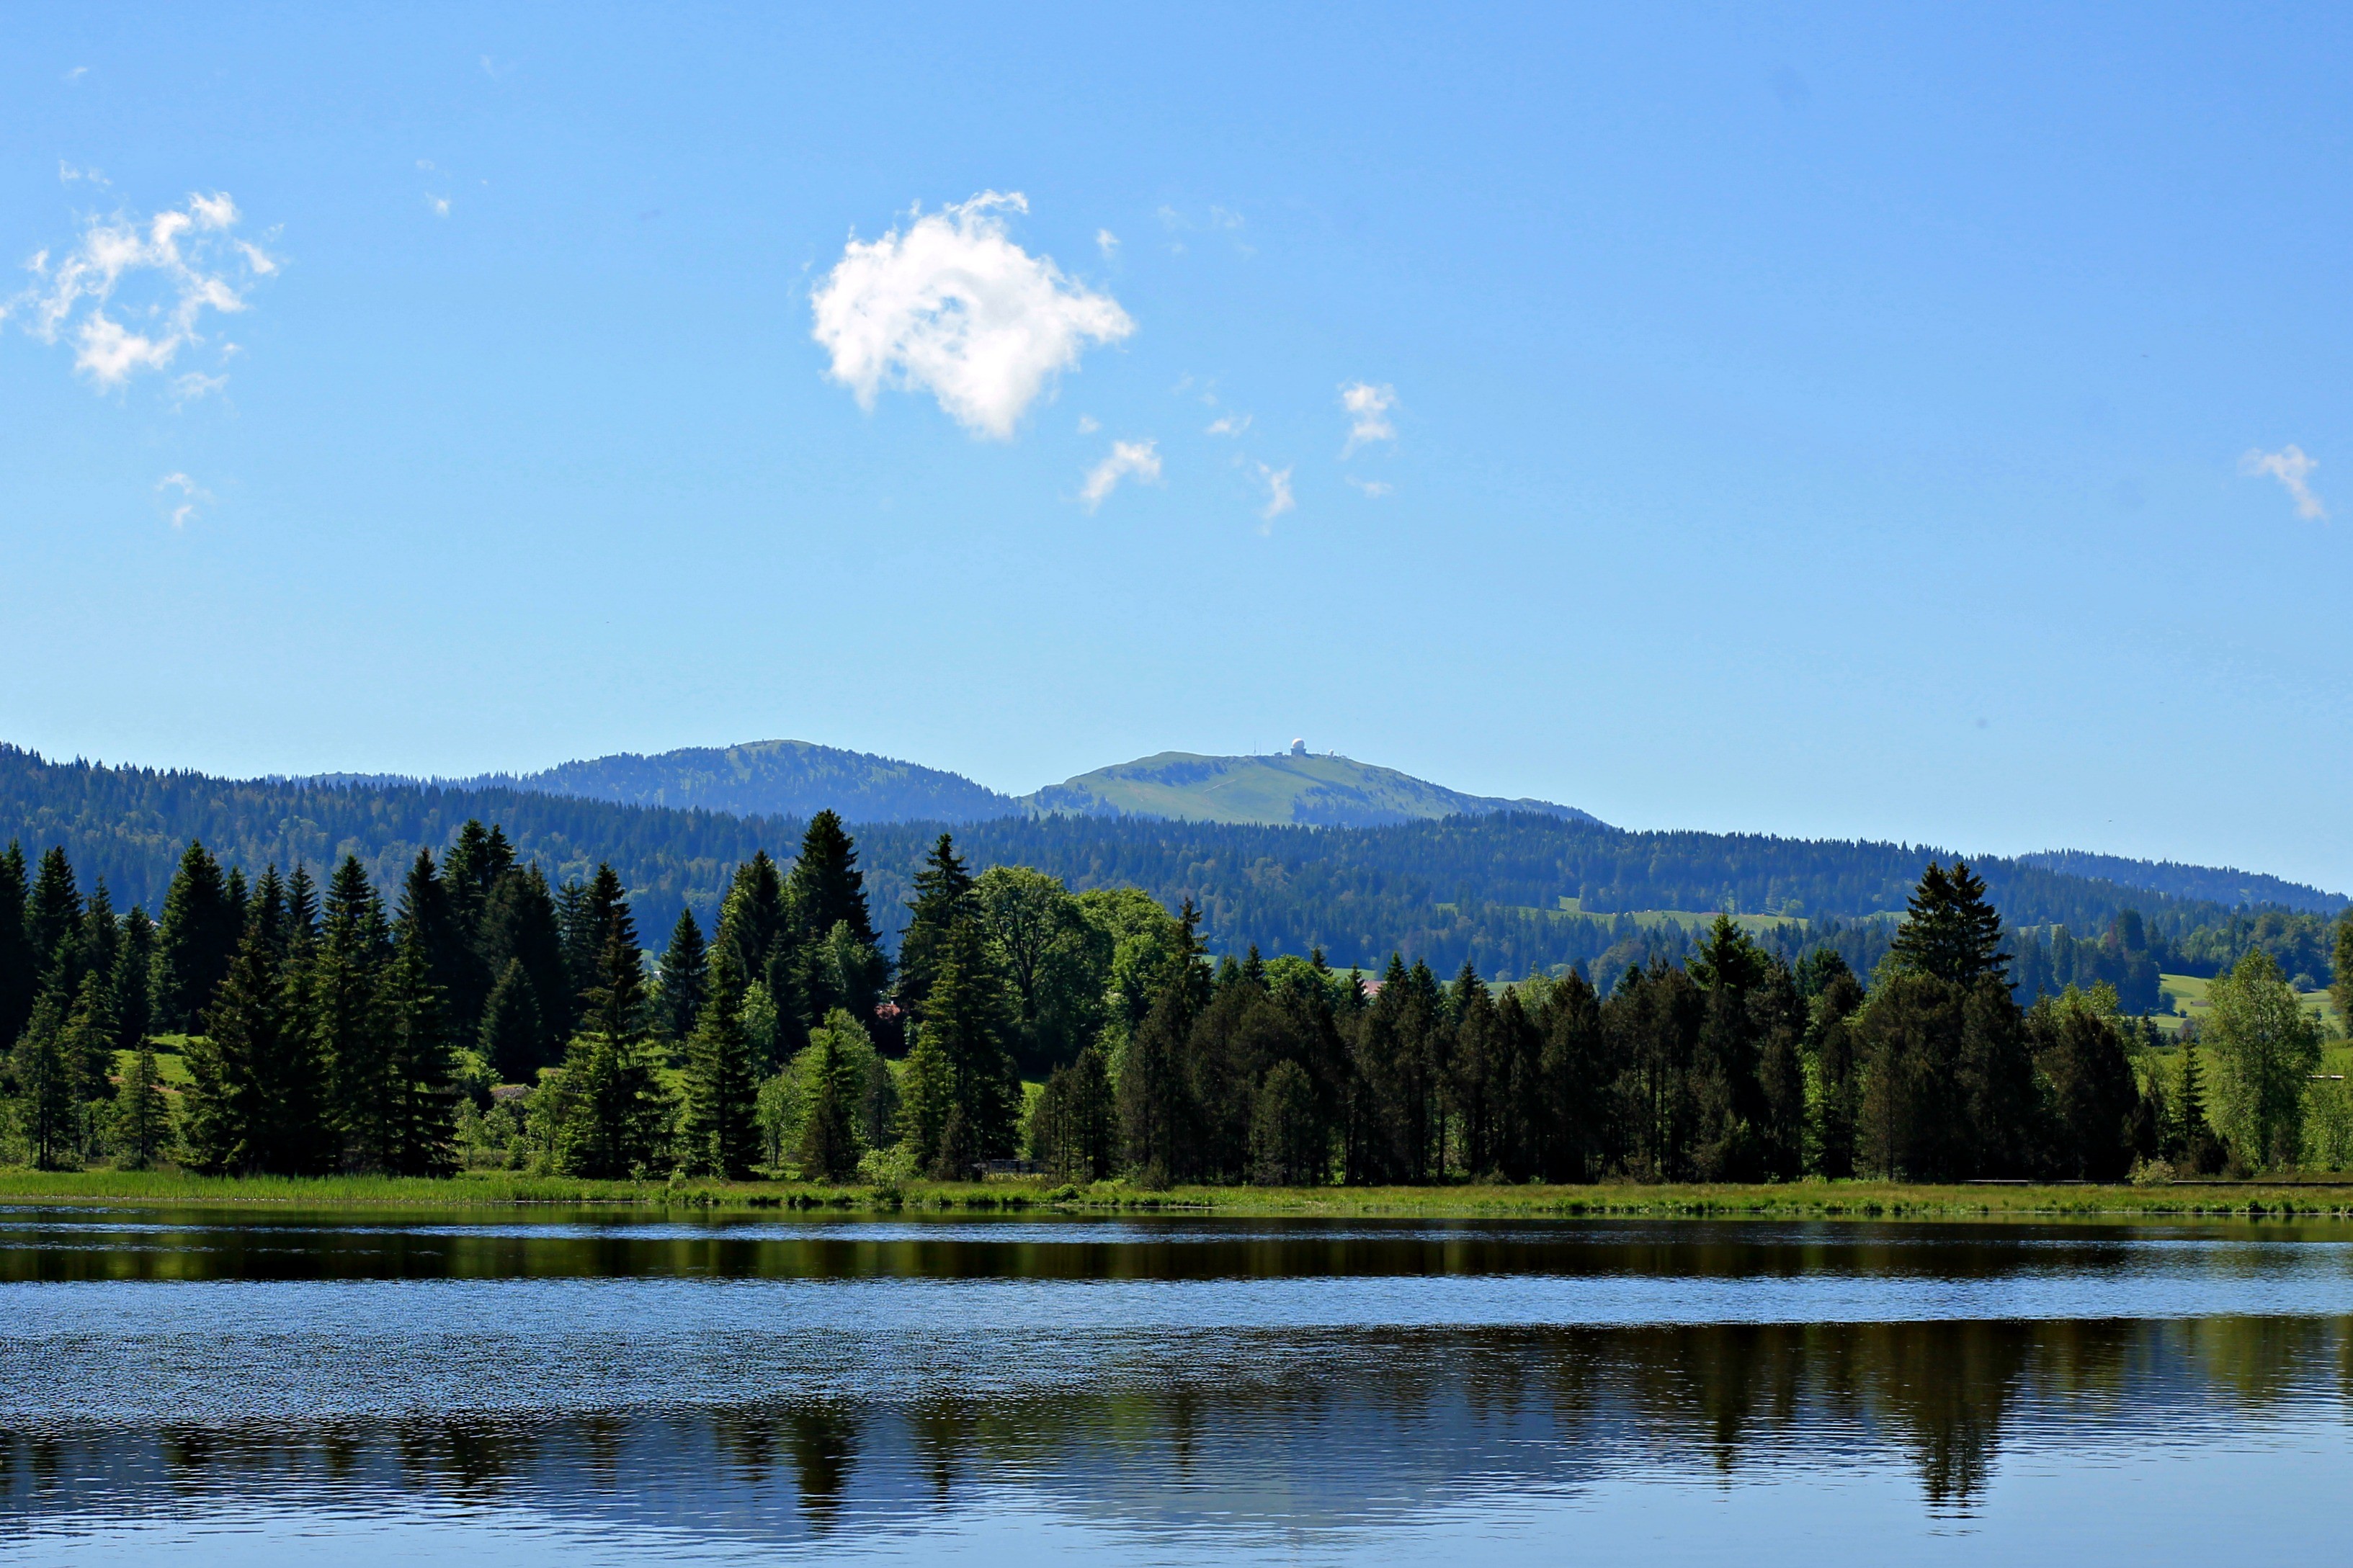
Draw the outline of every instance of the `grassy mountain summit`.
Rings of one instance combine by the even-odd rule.
[[[772,740],[717,748],[686,748],[651,755],[623,753],[568,763],[529,775],[490,775],[452,783],[464,790],[506,788],[624,804],[718,811],[744,816],[785,816],[803,818],[828,807],[857,822],[926,821],[965,822],[1019,814],[1019,804],[958,774],[880,756],[789,740]]]
[[[1468,795],[1398,772],[1331,753],[1309,753],[1297,747],[1284,754],[1217,757],[1170,752],[1086,773],[1028,796],[1028,804],[1042,813],[1153,818],[1230,824],[1368,827],[1461,815],[1523,811],[1598,825],[1598,819],[1578,809],[1546,802]]]

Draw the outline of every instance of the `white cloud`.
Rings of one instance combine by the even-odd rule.
[[[1295,502],[1292,481],[1293,468],[1289,467],[1277,470],[1262,462],[1256,464],[1261,479],[1268,488],[1269,499],[1260,514],[1262,520],[1269,523],[1281,515],[1294,510]]]
[[[211,502],[214,498],[201,488],[185,472],[174,472],[166,475],[157,481],[154,489],[159,492],[175,489],[180,492],[177,502],[171,502],[170,520],[173,528],[181,528],[197,513],[200,505]]]
[[[1238,437],[1247,430],[1252,422],[1253,416],[1246,414],[1239,415],[1229,413],[1212,421],[1205,429],[1205,435]]]
[[[1138,442],[1114,442],[1111,453],[1088,472],[1080,495],[1091,512],[1097,509],[1124,478],[1133,477],[1146,483],[1157,483],[1162,477],[1162,465],[1154,439]]]
[[[58,169],[58,176],[61,184],[69,184],[79,181],[84,181],[100,187],[111,186],[111,181],[99,170],[93,167],[87,168],[77,167],[60,159]]]
[[[2241,458],[2239,468],[2242,476],[2256,477],[2267,474],[2275,477],[2295,500],[2297,517],[2308,520],[2325,520],[2329,516],[2322,500],[2309,489],[2306,479],[2319,465],[2295,444],[2290,444],[2273,454],[2252,448]]]
[[[1386,481],[1366,481],[1347,475],[1346,481],[1369,499],[1379,499],[1390,493],[1393,487]]]
[[[1398,401],[1393,386],[1356,382],[1341,387],[1341,403],[1351,418],[1348,440],[1343,453],[1344,458],[1368,442],[1396,439],[1396,429],[1388,416]]]
[[[63,79],[68,85],[79,85],[81,79],[88,73],[89,68],[85,66],[77,66],[65,73]]]
[[[1008,440],[1028,407],[1092,344],[1119,342],[1134,332],[1135,324],[1113,299],[1073,283],[1049,257],[1033,256],[1008,238],[999,211],[1027,212],[1024,196],[987,192],[932,215],[911,214],[908,226],[871,242],[849,241],[842,258],[812,296],[813,336],[831,355],[829,373],[869,407],[883,384],[931,392],[949,416],[977,434]]]
[[[1101,429],[1100,422],[1091,416],[1082,414],[1077,422],[1077,430],[1080,435],[1086,435],[1095,433]]]
[[[1100,250],[1107,260],[1115,257],[1120,242],[1117,236],[1106,228],[1099,228],[1096,237],[1096,243]]]
[[[446,218],[449,216],[451,202],[448,196],[437,196],[427,193],[425,198],[428,207],[438,217]]]
[[[205,343],[206,311],[227,315],[244,310],[250,280],[275,273],[279,262],[258,246],[232,236],[241,216],[227,194],[192,195],[184,205],[142,220],[121,214],[87,221],[78,245],[54,265],[45,249],[26,264],[35,282],[0,305],[0,320],[22,312],[26,331],[46,343],[68,337],[75,346],[74,367],[103,390],[118,388],[141,373],[165,371],[185,350]],[[216,389],[221,378],[195,374],[178,384],[183,396]]]

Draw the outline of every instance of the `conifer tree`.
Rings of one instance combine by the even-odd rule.
[[[1932,860],[1908,901],[1907,915],[1891,944],[1899,964],[1956,986],[1967,987],[1984,978],[2004,979],[2011,955],[2001,951],[2002,931],[2000,917],[1987,900],[1985,883],[1957,859],[1949,871]]]
[[[200,841],[192,840],[184,853],[166,896],[156,943],[154,1027],[163,1034],[193,1033],[201,1027],[201,1016],[228,969],[241,935],[243,910],[232,907],[219,865]]]
[[[0,1054],[13,1047],[25,1029],[38,990],[38,959],[29,937],[26,918],[28,889],[25,861],[20,845],[13,839],[0,858]]]
[[[787,912],[783,879],[771,857],[763,848],[736,868],[723,903],[713,941],[732,952],[736,970],[747,983],[766,980],[771,960],[786,939]]]
[[[530,1059],[530,1070],[555,1062],[571,1033],[578,1004],[578,991],[568,979],[560,917],[544,874],[535,863],[505,872],[491,889],[482,917],[480,945],[487,973],[502,976],[509,962],[519,962],[532,986],[542,1032]],[[528,1074],[516,1081],[531,1081]]]
[[[249,927],[209,1005],[197,1021],[202,1036],[191,1038],[184,1058],[191,1080],[185,1093],[185,1139],[189,1165],[206,1173],[242,1173],[273,1170],[276,1151],[270,1147],[269,1122],[273,1108],[264,1101],[269,1073],[265,1064],[280,1053],[289,1021],[284,1016],[281,964],[259,924]]]
[[[97,878],[78,922],[73,939],[75,961],[69,978],[77,994],[84,978],[94,973],[111,992],[123,942],[122,931],[104,877]],[[108,1003],[111,1014],[111,996]]]
[[[1056,1180],[1088,1184],[1110,1174],[1119,1152],[1115,1100],[1101,1047],[1090,1044],[1073,1062],[1054,1068],[1032,1108],[1029,1128],[1029,1143],[1033,1160]]]
[[[111,978],[93,971],[84,973],[69,1016],[64,1045],[70,1070],[75,1076],[75,1100],[85,1107],[111,1099],[113,1091],[112,1074],[117,1029],[113,1014]],[[100,1124],[93,1117],[87,1130],[94,1133]]]
[[[384,1034],[385,1090],[381,1169],[396,1175],[446,1175],[453,1167],[455,1095],[441,996],[418,933],[404,925],[396,934],[391,961],[382,971],[375,1010]]]
[[[75,1071],[66,1037],[68,1019],[63,999],[50,987],[37,999],[30,1019],[10,1056],[11,1074],[16,1084],[19,1127],[37,1170],[58,1169],[75,1147],[79,1109]]]
[[[722,949],[706,997],[689,1036],[685,1078],[685,1102],[681,1135],[683,1161],[690,1170],[734,1181],[748,1178],[758,1152],[759,1138],[754,1115],[758,1092],[749,1040],[742,1016],[743,987],[735,982],[733,954]],[[839,1060],[828,1035],[827,1048]]]
[[[72,869],[61,847],[53,847],[43,854],[26,910],[26,927],[44,984],[63,968],[60,988],[68,997],[77,991],[79,978],[71,944],[79,932],[84,910]]]
[[[952,930],[976,917],[975,881],[955,852],[951,834],[942,833],[915,878],[913,896],[907,902],[912,915],[901,941],[899,1000],[917,1018],[922,1017]]]
[[[114,1103],[110,1138],[124,1169],[147,1170],[169,1153],[174,1142],[169,1100],[164,1091],[153,1041],[141,1040]]]
[[[701,930],[690,910],[681,910],[659,963],[658,1011],[660,1021],[659,1032],[667,1039],[682,1042],[695,1031],[710,985],[709,963]]]
[[[478,1037],[478,1048],[501,1082],[529,1084],[534,1080],[544,1037],[535,991],[519,959],[510,959],[487,1000]]]
[[[834,1032],[827,1030],[814,1047],[819,1053],[815,1065],[813,1091],[798,1152],[801,1176],[805,1181],[838,1183],[856,1173],[860,1152],[856,1112],[861,1089],[855,1068],[844,1058]]]
[[[977,1160],[1009,1156],[1016,1145],[1021,1090],[1005,1040],[1009,1020],[1002,980],[987,959],[976,922],[965,921],[949,932],[935,974],[927,1016],[922,1026],[924,1040],[940,1051],[947,1065],[951,1100],[950,1118],[961,1111]]]
[[[604,964],[616,921],[628,916],[622,882],[608,862],[600,864],[587,884],[568,886],[560,913],[562,945],[572,998],[571,1016],[576,1027],[588,1006],[587,997],[606,984]],[[637,944],[633,921],[629,927],[628,942],[633,950]]]
[[[641,958],[627,904],[616,900],[611,908],[599,984],[588,995],[583,1034],[574,1041],[566,1058],[562,1089],[564,1117],[558,1133],[557,1163],[569,1173],[599,1178],[621,1178],[652,1167],[659,1155],[669,1117],[668,1103],[646,1051],[646,1008]]]
[[[297,950],[307,949],[315,943],[319,935],[319,902],[316,886],[305,865],[299,861],[287,881],[286,903],[289,946]]]
[[[152,1028],[153,977],[156,936],[154,926],[143,909],[134,903],[122,920],[121,943],[111,977],[118,1049],[136,1051],[145,1047]]]
[[[787,883],[786,900],[806,941],[822,940],[839,923],[847,921],[854,941],[870,947],[876,943],[854,844],[836,812],[824,808],[811,817]]]
[[[288,958],[292,942],[285,897],[285,888],[274,863],[268,866],[247,903],[247,925],[266,942],[281,963]]]
[[[2349,908],[2339,916],[2335,929],[2332,959],[2333,978],[2330,989],[2340,1029],[2353,1036],[2353,908]],[[0,893],[0,910],[5,910],[5,893]],[[5,872],[0,872],[0,886],[5,886]]]

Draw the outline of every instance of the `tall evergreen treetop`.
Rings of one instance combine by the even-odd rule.
[[[1892,951],[1900,966],[1966,988],[1985,978],[2006,979],[2010,954],[2001,950],[2001,919],[1987,899],[1984,880],[1972,874],[1965,861],[1956,860],[1949,871],[1934,860],[1929,864],[1908,904],[1907,916],[1894,940]]]
[[[319,900],[316,886],[305,866],[299,862],[286,882],[286,910],[288,942],[292,950],[305,950],[315,944],[319,935]]]
[[[783,876],[764,848],[737,867],[722,906],[714,941],[729,949],[745,984],[765,977],[786,934],[787,909]]]
[[[62,847],[53,847],[42,856],[37,879],[33,884],[25,916],[26,931],[44,976],[50,973],[62,960],[70,966],[71,958],[60,951],[76,933],[84,910],[73,872]]]
[[[957,924],[972,920],[978,913],[974,879],[955,849],[952,835],[942,833],[913,879],[913,895],[908,901],[911,917],[901,942],[901,1002],[919,1015],[933,986],[949,933]]]
[[[864,890],[862,874],[856,869],[857,851],[838,814],[828,809],[818,812],[809,822],[788,881],[787,896],[803,931],[812,939],[822,939],[839,922],[847,921],[855,939],[866,945],[877,942]]]
[[[568,978],[559,912],[544,875],[536,863],[506,872],[492,889],[482,916],[479,945],[486,973],[502,976],[509,963],[519,963],[533,986],[541,1031],[535,1062],[553,1063],[571,1032],[578,1004],[578,992]]]
[[[201,841],[192,840],[184,853],[164,900],[156,960],[156,1028],[163,1033],[194,1032],[201,1027],[199,1020],[227,973],[243,931],[242,894],[234,901],[219,865]]]
[[[710,967],[701,930],[691,910],[682,909],[659,965],[660,1032],[669,1039],[684,1040],[693,1033],[710,987]]]

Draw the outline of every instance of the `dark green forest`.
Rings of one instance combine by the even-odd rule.
[[[2353,1159],[2353,1096],[2317,1074],[2323,1037],[2269,951],[2250,942],[2209,989],[2210,1014],[2168,1067],[2156,1061],[2154,1026],[2126,1015],[2113,984],[2081,984],[2104,955],[2147,963],[2147,925],[2128,910],[2094,944],[2055,931],[2037,952],[2074,977],[2022,1005],[2010,928],[1970,868],[1929,860],[1867,976],[1831,944],[1765,946],[1725,913],[1674,957],[1657,951],[1596,978],[1577,964],[1498,987],[1466,960],[1450,980],[1393,949],[1376,978],[1324,954],[1212,953],[1191,900],[1171,910],[1133,887],[1076,890],[1038,868],[973,865],[943,831],[909,878],[896,954],[883,947],[858,844],[833,812],[818,813],[785,864],[760,848],[730,868],[712,921],[681,908],[655,955],[614,867],[554,881],[499,827],[468,819],[444,854],[418,849],[388,900],[354,854],[318,883],[304,866],[248,875],[191,841],[152,920],[56,847],[0,852],[0,1084],[17,1154],[37,1167],[175,1161],[201,1173],[443,1174],[479,1164],[595,1177],[958,1178],[1019,1155],[1064,1181],[1419,1184],[1463,1180],[1776,1181],[1811,1177],[2119,1179],[2129,1171],[2340,1167]],[[2353,913],[2328,932],[2337,968],[2353,972]]]
[[[1497,815],[1360,829],[1239,826],[1085,817],[1003,818],[955,829],[974,866],[1031,866],[1076,891],[1136,887],[1167,907],[1191,901],[1210,951],[1303,954],[1319,946],[1334,964],[1380,965],[1393,950],[1446,973],[1469,962],[1483,973],[1518,977],[1579,964],[1602,976],[1653,956],[1677,958],[1715,911],[1784,918],[1763,941],[1788,958],[1827,942],[1862,972],[1877,963],[1922,863],[1947,853],[1921,847],[1696,833],[1639,833],[1536,816]],[[63,847],[85,879],[104,879],[117,904],[156,911],[186,845],[196,839],[250,879],[269,864],[322,871],[353,856],[379,892],[395,890],[421,850],[447,851],[470,819],[496,824],[517,853],[560,886],[610,864],[650,929],[667,929],[682,910],[709,923],[733,874],[759,847],[797,842],[803,821],[584,800],[516,789],[220,780],[191,773],[54,763],[0,745],[0,839]],[[2109,980],[2139,1008],[2153,1005],[2156,970],[2211,974],[2237,953],[2230,938],[2198,938],[2253,912],[1992,858],[1975,863],[2010,920],[2035,934],[2020,951],[2023,1000],[2050,977]],[[895,953],[903,902],[939,824],[895,823],[859,828],[882,950]],[[2285,968],[2324,984],[2330,977],[2322,918],[2306,912],[2294,932],[2263,938]],[[2120,951],[2101,972],[2042,956],[2062,926],[2074,946],[2105,944],[2124,912],[2135,910],[2138,967]],[[1619,917],[1652,910],[1687,912],[1678,926]],[[2317,969],[2286,951],[2298,943],[2320,955]]]

